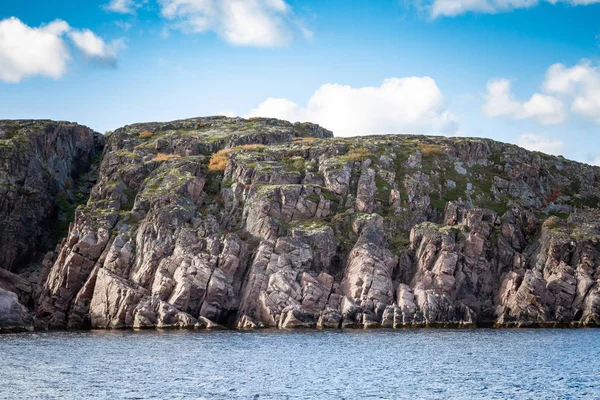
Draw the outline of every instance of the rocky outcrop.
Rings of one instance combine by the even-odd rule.
[[[35,291],[37,319],[52,328],[197,328],[349,328],[443,326],[597,326],[600,318],[598,255],[600,248],[600,169],[489,140],[395,135],[341,139],[313,124],[293,124],[280,120],[213,117],[170,122],[130,125],[109,134],[99,176],[87,202],[77,210],[67,236],[55,254],[44,284]]]
[[[600,237],[598,212],[575,212],[565,221],[556,217],[552,217],[543,223],[540,239],[529,249],[530,254],[523,269],[508,272],[502,281],[498,297],[498,324],[525,326],[533,324],[540,325],[568,325],[575,321],[581,326],[599,325],[600,295],[598,288],[598,281],[600,274],[598,267],[598,246]]]
[[[97,170],[93,168],[94,162],[99,159],[104,143],[104,137],[86,127],[67,122],[41,121],[10,121],[0,120],[0,222],[0,288],[4,290],[0,294],[0,329],[31,329],[33,322],[26,309],[34,305],[35,292],[44,272],[39,268],[45,253],[55,246],[66,233],[75,208],[89,196],[89,192],[95,181]]]
[[[95,158],[101,153],[104,141],[103,136],[83,126],[66,122],[40,121],[12,121],[0,120],[0,199],[0,218],[3,226],[0,230],[0,268],[12,271],[22,269],[42,255],[60,239],[57,221],[70,219],[73,215],[67,215],[68,209],[78,201],[78,196],[87,198],[88,181],[94,178],[87,175]]]
[[[32,317],[27,308],[20,303],[17,295],[13,292],[5,290],[0,288],[0,333],[7,332],[33,331],[34,327],[34,323]]]

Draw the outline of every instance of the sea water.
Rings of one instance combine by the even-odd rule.
[[[281,331],[219,332],[191,331],[104,331],[35,333],[0,335],[0,399],[352,399],[600,399],[600,330],[538,329],[495,330],[491,329],[457,330],[418,329],[414,330]]]

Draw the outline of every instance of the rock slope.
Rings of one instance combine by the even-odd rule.
[[[77,210],[74,221],[43,286],[35,315],[50,327],[93,328],[208,328],[227,327],[244,328],[467,326],[595,326],[600,320],[599,254],[600,248],[600,169],[489,140],[396,135],[342,139],[317,126],[266,119],[245,120],[217,117],[126,126],[109,135],[98,181],[87,204]]]
[[[452,326],[597,326],[600,320],[600,210],[600,169],[489,140],[397,135],[334,139],[331,132],[312,124],[293,124],[280,120],[214,117],[168,122],[130,125],[108,134],[99,176],[86,204],[78,208],[66,238],[44,260],[50,271],[35,296],[35,315],[43,325],[53,328],[256,328],[260,327],[301,328]]]
[[[92,164],[98,159],[104,144],[104,137],[86,127],[67,122],[41,121],[10,121],[0,120],[0,220],[2,224],[0,231],[0,325],[16,330],[20,326],[32,327],[32,319],[24,305],[33,306],[35,275],[26,279],[14,273],[32,272],[38,273],[40,269],[30,266],[40,262],[46,252],[57,244],[68,231],[68,226],[78,202],[86,201],[94,179]]]

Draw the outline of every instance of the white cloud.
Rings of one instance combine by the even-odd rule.
[[[450,17],[465,14],[471,12],[492,14],[511,11],[517,9],[531,8],[537,6],[540,2],[544,2],[552,4],[563,3],[573,6],[580,6],[600,3],[600,0],[507,0],[433,0],[429,7],[430,13],[433,18],[448,16]]]
[[[294,102],[283,98],[269,98],[261,103],[247,115],[250,117],[256,116],[277,118],[292,121],[298,121],[306,119],[301,115],[307,112],[303,110]]]
[[[83,30],[71,30],[68,35],[75,45],[88,59],[103,63],[110,65],[114,65],[116,63],[117,55],[117,51],[125,46],[123,40],[115,40],[108,44],[101,38],[96,35],[90,30],[85,29]]]
[[[482,109],[485,115],[492,117],[502,116],[518,120],[528,119],[531,118],[542,124],[546,125],[559,124],[565,121],[567,116],[564,104],[558,99],[552,96],[536,93],[526,102],[520,102],[515,99],[510,89],[510,81],[506,79],[498,79],[494,80],[490,80],[487,85],[487,92],[485,98],[485,103]]]
[[[129,14],[134,14],[138,8],[139,8],[147,1],[125,0],[111,0],[108,4],[104,6],[105,9],[116,13]]]
[[[69,48],[61,36],[70,29],[66,22],[58,20],[38,28],[32,28],[23,23],[18,19],[13,17],[0,21],[0,80],[12,83],[16,83],[27,77],[38,75],[59,79],[66,71],[70,55]]]
[[[518,145],[529,150],[535,151],[539,151],[548,154],[559,155],[563,154],[564,150],[564,144],[562,141],[554,139],[549,136],[543,135],[538,135],[530,133],[526,133],[518,137],[516,143]]]
[[[587,60],[583,60],[578,64],[569,68],[562,64],[554,64],[548,69],[543,86],[544,90],[550,93],[563,96],[571,100],[571,111],[594,120],[595,122],[600,124],[600,69]]]
[[[352,136],[369,134],[390,133],[454,134],[458,129],[458,120],[446,107],[444,97],[433,79],[429,77],[388,78],[378,87],[363,87],[357,88],[329,83],[322,86],[311,96],[305,108],[287,99],[270,98],[251,111],[248,116],[274,117],[294,121],[312,121],[332,130],[338,136]]]
[[[0,81],[11,83],[17,83],[27,77],[40,76],[58,79],[66,73],[68,64],[72,60],[70,48],[65,38],[70,39],[74,45],[78,49],[89,59],[113,65],[116,61],[116,51],[125,45],[121,40],[114,41],[109,44],[89,30],[78,30],[71,28],[67,22],[60,20],[38,27],[30,27],[15,17],[0,20]]]
[[[290,6],[284,0],[158,0],[161,7],[161,14],[166,18],[174,22],[174,28],[190,33],[197,33],[214,32],[231,44],[241,46],[276,47],[288,44],[293,38],[297,30],[308,38],[313,34],[295,19]]]
[[[511,91],[511,82],[506,79],[497,79],[488,81],[485,102],[482,108],[483,113],[490,117],[497,117],[502,116],[517,120],[533,119],[542,124],[547,125],[560,124],[566,120],[569,112],[586,118],[600,125],[600,68],[588,60],[581,60],[577,65],[570,67],[558,63],[548,67],[542,87],[542,93],[534,93],[528,101],[523,102],[517,101]]]

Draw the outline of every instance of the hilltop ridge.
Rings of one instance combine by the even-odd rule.
[[[108,133],[98,176],[85,204],[78,207],[68,233],[55,252],[48,253],[33,310],[39,325],[57,328],[143,328],[162,327],[201,328],[313,327],[510,326],[597,326],[600,316],[598,257],[600,226],[600,168],[486,139],[401,135],[380,135],[338,139],[319,125],[265,119],[207,117],[160,123],[132,124]]]

